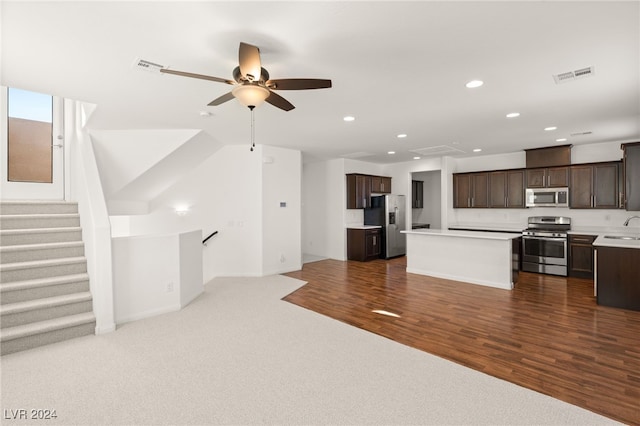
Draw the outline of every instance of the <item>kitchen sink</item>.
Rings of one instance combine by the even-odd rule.
[[[640,237],[628,236],[604,236],[604,238],[612,239],[629,240],[640,240]]]

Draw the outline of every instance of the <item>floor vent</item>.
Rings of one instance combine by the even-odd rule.
[[[433,156],[452,155],[464,153],[462,150],[448,146],[444,145],[435,146],[422,148],[418,149],[410,150],[412,152],[418,154],[422,156]]]
[[[554,80],[556,84],[564,83],[566,82],[591,76],[596,72],[593,66],[584,68],[573,71],[566,72],[554,75],[553,76]]]

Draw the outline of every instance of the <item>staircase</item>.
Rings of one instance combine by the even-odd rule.
[[[68,202],[14,201],[2,201],[0,205],[0,346],[2,355],[24,350],[64,340],[95,333],[95,319],[93,310],[77,204]]]

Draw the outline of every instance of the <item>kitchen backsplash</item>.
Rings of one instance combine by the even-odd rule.
[[[529,208],[527,209],[456,209],[449,212],[449,224],[470,223],[483,223],[494,224],[501,223],[516,226],[522,225],[526,226],[528,217],[533,216],[564,216],[572,218],[572,227],[621,227],[627,218],[634,215],[639,214],[639,212],[635,212],[622,210],[605,210],[557,208]],[[634,220],[628,226],[640,227],[640,220]]]

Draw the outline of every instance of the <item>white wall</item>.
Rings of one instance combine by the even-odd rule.
[[[262,260],[262,274],[267,275],[288,272],[301,269],[302,265],[301,226],[301,208],[302,196],[301,192],[302,172],[301,152],[293,150],[267,146],[263,146],[262,153],[263,158],[262,169]]]
[[[200,236],[200,230],[181,234],[123,237],[113,238],[113,265],[115,312],[115,321],[119,324],[177,310],[185,306],[203,292],[202,262]]]
[[[213,237],[203,249],[203,265],[205,282],[217,276],[260,276],[262,268],[262,147],[258,145],[252,153],[246,146],[229,145],[222,148],[150,203],[150,214],[144,215],[128,216],[129,235],[147,235],[173,233],[178,233],[195,229],[202,229],[204,238],[216,229],[220,233]],[[174,210],[179,207],[187,207],[190,211],[184,216],[178,216]]]
[[[195,229],[202,229],[204,238],[214,231],[220,231],[202,249],[205,282],[217,276],[259,276],[301,269],[301,152],[294,150],[258,145],[252,153],[246,145],[226,145],[150,203],[150,213],[145,215],[112,216],[113,235],[148,235],[184,232]],[[174,210],[179,207],[188,207],[188,214],[179,217]],[[287,207],[281,208],[279,202],[286,202]]]

